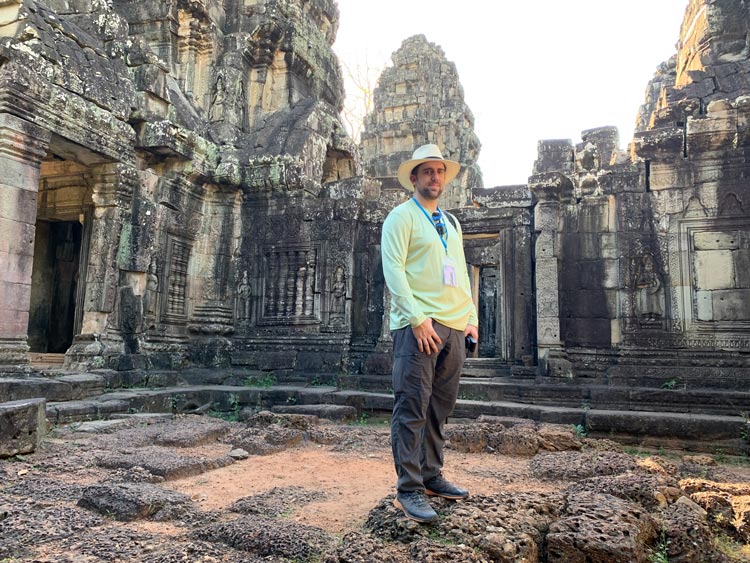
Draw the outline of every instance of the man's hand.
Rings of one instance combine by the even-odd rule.
[[[466,330],[465,328],[464,335],[467,336],[471,336],[476,340],[478,341],[478,329],[476,326],[472,325],[467,325]]]
[[[434,329],[432,319],[428,317],[422,324],[412,328],[413,333],[417,341],[420,352],[422,352],[429,356],[433,352],[438,353],[438,346],[442,341]]]

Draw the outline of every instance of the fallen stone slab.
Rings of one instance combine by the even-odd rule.
[[[110,432],[128,424],[127,420],[121,419],[117,420],[104,420],[88,421],[80,423],[74,426],[75,431],[85,433],[105,433]]]
[[[77,502],[79,506],[113,518],[120,521],[130,521],[152,517],[156,515],[157,519],[163,520],[172,519],[168,516],[177,512],[174,508],[181,507],[183,511],[188,510],[192,502],[189,496],[154,485],[143,483],[103,483],[87,487],[83,492],[83,497]],[[157,515],[166,509],[166,513],[161,516]]]
[[[42,398],[32,399],[0,403],[0,458],[5,458],[20,454],[26,454],[35,451],[39,446],[46,432],[47,426],[45,407],[46,401]]]
[[[137,467],[144,469],[153,475],[162,477],[166,480],[172,480],[196,475],[232,464],[235,460],[228,456],[212,459],[179,455],[166,448],[155,446],[122,450],[101,452],[95,459],[98,466],[110,469],[131,469]]]
[[[312,415],[317,417],[334,421],[346,422],[355,420],[357,417],[357,410],[354,406],[342,405],[320,404],[310,404],[306,405],[282,405],[274,406],[271,410],[275,413],[298,414]]]

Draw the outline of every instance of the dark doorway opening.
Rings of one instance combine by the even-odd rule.
[[[30,352],[64,353],[72,344],[75,330],[76,299],[79,281],[79,270],[83,227],[77,221],[37,221],[36,230],[28,338]]]

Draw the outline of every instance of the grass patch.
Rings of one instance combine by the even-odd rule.
[[[243,385],[250,387],[271,387],[277,384],[277,378],[271,373],[267,374],[254,376],[249,376],[244,380]]]

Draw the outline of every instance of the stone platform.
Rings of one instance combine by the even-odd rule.
[[[364,413],[387,415],[392,408],[393,400],[389,376],[345,376],[297,373],[277,377],[273,373],[245,370],[190,369],[179,371],[128,371],[98,370],[88,373],[50,372],[33,377],[0,379],[0,404],[46,399],[46,419],[53,425],[99,420],[111,420],[127,414],[196,413],[236,419],[242,409],[319,412],[322,417],[356,418]],[[686,450],[743,454],[750,452],[749,435],[750,392],[694,388],[629,387],[591,382],[530,376],[522,370],[498,369],[469,362],[460,387],[454,418],[474,419],[482,415],[520,417],[542,422],[574,425],[579,432],[599,437],[607,437],[632,445],[679,448]]]

